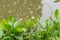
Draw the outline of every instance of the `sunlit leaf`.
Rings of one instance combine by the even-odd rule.
[[[14,27],[18,27],[19,23],[20,25],[21,19],[20,19],[18,20],[14,23]]]
[[[1,25],[2,29],[5,29],[5,26],[3,25],[7,24],[7,23],[6,19],[3,18],[0,25]]]
[[[3,31],[1,27],[0,28],[0,37],[1,39],[3,35]]]
[[[24,28],[20,28],[18,26],[16,30],[19,32],[23,32],[27,30]]]
[[[15,25],[14,24],[14,17],[10,16],[8,20],[8,24],[11,26]]]
[[[28,21],[25,21],[24,24],[23,24],[26,29],[29,29],[30,27],[29,23],[30,24]]]
[[[58,20],[59,13],[59,10],[57,9],[56,8],[54,15]]]

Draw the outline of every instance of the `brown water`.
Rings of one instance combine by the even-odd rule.
[[[60,0],[56,0],[55,2],[60,2]]]
[[[42,7],[41,0],[0,0],[0,19],[3,18],[7,18],[12,15],[13,16],[17,17],[15,18],[17,19],[22,18],[24,20],[30,17],[41,16]]]

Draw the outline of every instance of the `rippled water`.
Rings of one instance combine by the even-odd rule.
[[[20,18],[22,18],[24,20],[30,18],[30,17],[41,16],[41,12],[42,8],[41,9],[42,3],[41,5],[41,0],[0,0],[0,19],[3,18],[7,18],[8,16],[12,16],[11,15],[16,17],[16,20]]]

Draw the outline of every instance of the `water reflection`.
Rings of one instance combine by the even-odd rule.
[[[60,12],[60,2],[53,2],[56,0],[43,0],[43,11],[42,9],[43,13],[41,18],[41,22],[42,22],[50,17],[50,16],[54,18],[54,14],[53,16],[54,10],[58,9]]]

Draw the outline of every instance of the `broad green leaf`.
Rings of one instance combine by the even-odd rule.
[[[46,20],[46,25],[47,29],[45,29],[49,32],[51,28],[50,20]]]
[[[52,27],[52,31],[59,30],[59,23],[55,23]]]
[[[10,25],[6,24],[4,26],[6,30],[9,30],[9,32],[12,31],[14,31],[10,29],[13,29]]]
[[[3,31],[1,27],[0,28],[0,37],[1,39],[3,35]]]
[[[15,29],[19,32],[23,32],[27,30],[24,28],[17,27],[17,29]]]
[[[0,24],[3,30],[4,28],[5,30],[5,26],[3,25],[7,24],[7,23],[6,19],[3,18]]]
[[[58,20],[59,11],[60,10],[56,9],[54,15]]]
[[[13,40],[15,39],[11,39],[13,38],[9,36],[5,36],[2,40]]]
[[[30,27],[33,26],[34,22],[33,24],[32,20],[28,19],[30,20],[26,20],[23,25],[28,31]]]
[[[21,19],[20,19],[18,20],[14,23],[14,27],[18,27],[19,23],[20,25]]]
[[[16,36],[17,39],[19,40],[23,40],[23,36],[21,34],[20,36]]]
[[[8,24],[11,26],[14,26],[14,17],[10,16],[8,20]]]
[[[8,24],[7,23],[6,19],[3,18],[1,22],[4,24]]]
[[[35,22],[35,24],[39,22],[40,19],[39,18],[41,17],[37,16],[36,16],[33,21]]]

